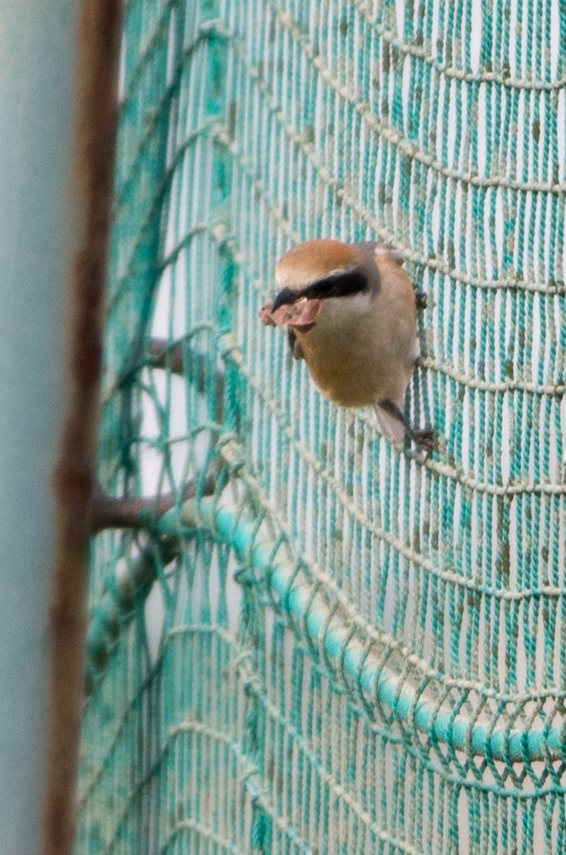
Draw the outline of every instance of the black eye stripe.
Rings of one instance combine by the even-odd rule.
[[[358,293],[366,289],[368,283],[368,279],[366,274],[363,270],[355,269],[319,280],[302,291],[302,295],[310,299],[347,296]]]

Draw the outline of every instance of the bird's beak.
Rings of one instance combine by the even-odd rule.
[[[272,314],[279,308],[284,305],[294,303],[299,299],[300,295],[288,288],[283,288],[277,295],[274,300],[271,309]]]

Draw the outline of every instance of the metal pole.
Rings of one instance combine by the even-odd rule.
[[[100,314],[111,180],[111,146],[114,128],[115,61],[118,41],[118,3],[93,0],[0,0],[0,838],[4,855],[26,855],[39,851],[66,855],[72,847],[73,783],[80,716],[87,537],[92,464],[95,446]]]

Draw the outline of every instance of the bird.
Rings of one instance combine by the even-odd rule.
[[[415,291],[409,278],[402,268],[403,258],[395,249],[372,242],[348,243],[332,239],[311,239],[292,247],[277,262],[275,272],[277,292],[273,301],[262,308],[260,315],[265,324],[285,323],[288,327],[289,342],[294,358],[305,360],[310,376],[321,393],[337,406],[348,408],[373,406],[382,435],[397,448],[402,448],[407,434],[418,448],[428,453],[433,448],[433,430],[415,430],[404,416],[404,397],[420,351],[417,330],[417,309],[426,306],[426,295]]]

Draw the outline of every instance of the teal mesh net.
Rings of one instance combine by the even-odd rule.
[[[559,0],[398,0],[129,0],[124,25],[114,227],[110,268],[99,468],[103,490],[134,510],[130,528],[103,530],[93,542],[87,686],[80,773],[77,854],[374,855],[544,855],[566,854],[566,409],[565,162],[566,12]],[[418,318],[422,357],[408,391],[406,412],[412,423],[436,427],[436,449],[426,462],[408,445],[399,453],[380,436],[371,411],[340,411],[318,395],[302,362],[290,365],[285,336],[260,324],[258,310],[274,291],[274,261],[302,238],[323,237],[388,242],[405,256],[405,269],[429,302]]]

